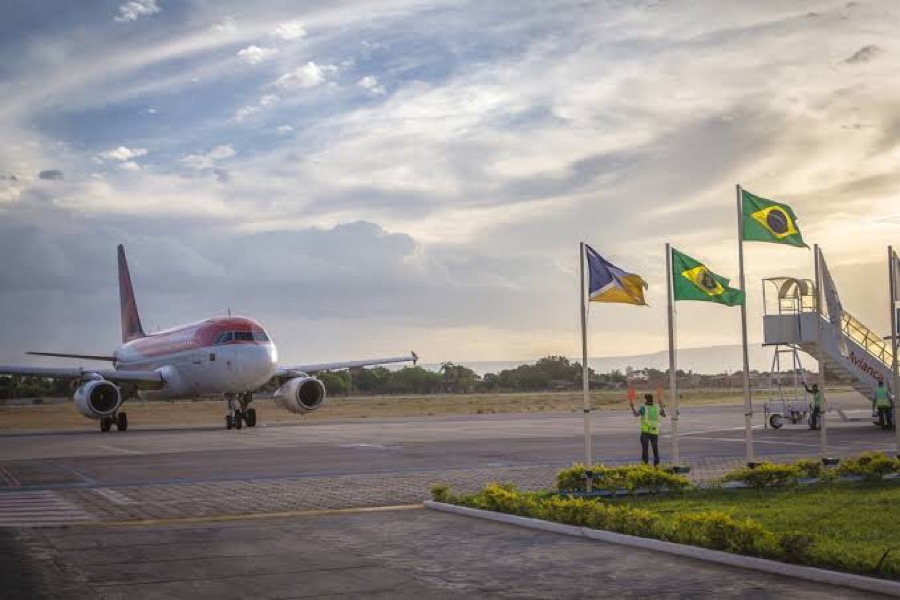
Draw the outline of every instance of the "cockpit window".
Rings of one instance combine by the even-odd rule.
[[[215,340],[214,345],[221,345],[233,342],[248,342],[252,341],[261,342],[268,342],[270,340],[266,333],[260,329],[261,330],[245,331],[230,331],[220,333]]]
[[[216,345],[220,345],[230,343],[234,338],[233,332],[221,332],[215,342]]]

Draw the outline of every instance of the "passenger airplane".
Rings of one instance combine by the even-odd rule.
[[[303,414],[319,409],[326,399],[326,390],[321,381],[313,377],[315,372],[403,362],[416,362],[418,358],[414,352],[407,356],[342,362],[278,367],[276,346],[257,321],[243,317],[217,317],[151,334],[143,332],[123,245],[118,245],[118,269],[121,313],[122,344],[109,356],[46,352],[28,352],[33,355],[73,358],[111,362],[114,369],[57,368],[17,366],[0,366],[0,374],[14,374],[69,379],[81,383],[74,394],[75,405],[83,416],[99,420],[101,432],[109,431],[114,423],[119,431],[126,431],[128,424],[126,413],[120,410],[125,400],[135,393],[142,399],[152,400],[207,397],[218,397],[227,399],[226,429],[241,429],[243,422],[250,427],[256,426],[257,416],[254,408],[249,408],[254,390],[275,378],[279,385],[274,396],[277,405],[291,412]]]

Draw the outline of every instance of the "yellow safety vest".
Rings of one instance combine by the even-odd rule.
[[[877,408],[888,408],[892,405],[888,397],[888,392],[887,388],[882,386],[875,389],[875,404]]]
[[[658,434],[659,432],[659,408],[654,405],[645,405],[642,407],[641,418],[641,433]]]

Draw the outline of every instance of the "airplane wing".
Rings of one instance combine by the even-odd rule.
[[[73,368],[15,366],[0,366],[0,375],[20,375],[66,379],[78,379],[87,378],[95,374],[109,381],[135,383],[145,389],[160,389],[165,382],[161,374],[155,371],[135,371],[108,369],[95,369]]]
[[[418,356],[414,351],[408,355],[404,356],[340,362],[285,366],[279,366],[276,371],[275,377],[290,377],[295,376],[299,373],[313,374],[320,371],[326,371],[337,370],[404,362],[411,362],[414,364],[418,361]]]

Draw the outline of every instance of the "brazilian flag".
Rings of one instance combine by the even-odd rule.
[[[753,195],[745,190],[741,190],[742,196],[743,220],[743,240],[748,241],[756,241],[787,244],[799,247],[808,247],[804,241],[797,225],[797,219],[792,209],[787,205]]]
[[[674,300],[706,301],[719,303],[728,306],[734,306],[743,304],[745,295],[741,290],[729,287],[729,280],[712,272],[702,263],[672,248],[672,275]]]

